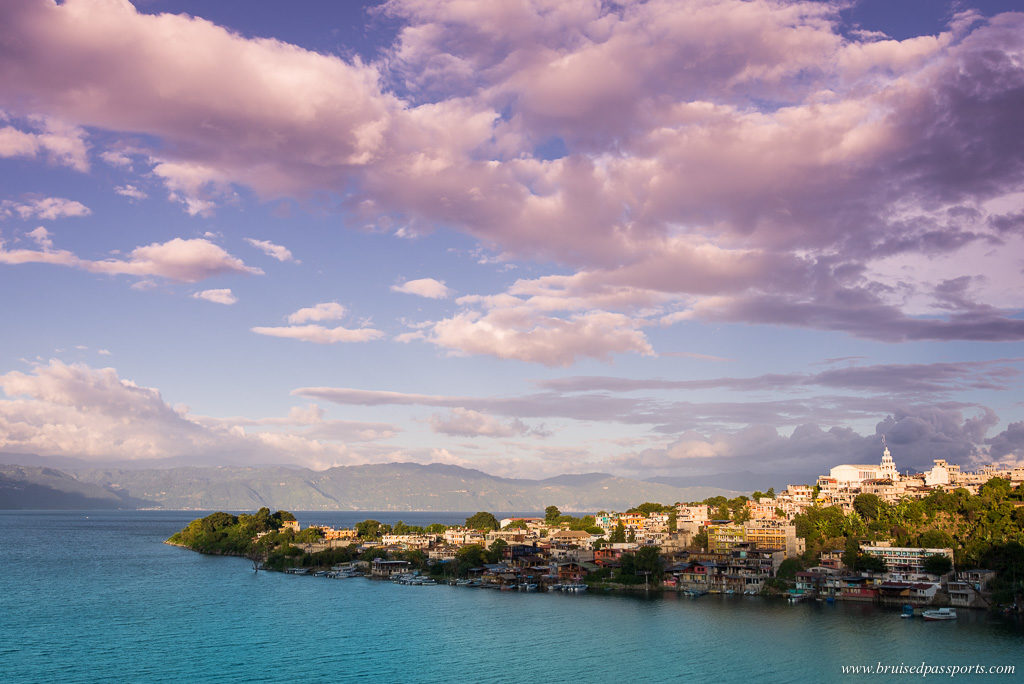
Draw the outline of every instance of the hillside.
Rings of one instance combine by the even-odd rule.
[[[150,506],[151,503],[96,483],[82,481],[64,472],[50,468],[9,465],[0,465],[0,509],[131,509]]]
[[[392,463],[331,468],[324,471],[282,467],[183,467],[163,469],[77,469],[71,474],[52,469],[4,467],[12,483],[18,481],[17,472],[49,471],[58,491],[79,491],[84,498],[108,503],[109,507],[128,507],[129,503],[152,508],[210,510],[214,509],[251,510],[265,506],[275,510],[385,510],[408,511],[495,510],[541,510],[549,504],[567,510],[624,509],[643,501],[670,502],[701,499],[720,494],[733,496],[737,493],[714,487],[680,487],[615,477],[607,474],[564,475],[544,480],[512,479],[495,477],[476,470],[438,464]],[[16,487],[11,483],[0,497],[0,508],[24,508],[31,500],[14,494]],[[42,484],[36,476],[21,479],[28,484]]]

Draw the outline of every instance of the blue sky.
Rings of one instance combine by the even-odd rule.
[[[520,478],[599,470],[634,477],[699,476],[748,470],[809,479],[832,463],[875,459],[884,433],[902,469],[945,457],[966,466],[1024,456],[1024,400],[1020,380],[1024,333],[1024,133],[1019,113],[1024,97],[1024,17],[1010,3],[862,2],[568,2],[210,3],[33,0],[0,10],[0,113],[0,282],[5,332],[0,338],[0,451],[140,464],[288,463],[315,467],[389,461],[446,462]]]

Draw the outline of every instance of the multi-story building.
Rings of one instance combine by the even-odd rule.
[[[729,551],[736,545],[747,541],[744,527],[741,525],[728,523],[730,524],[712,524],[707,526],[708,544],[708,551],[716,553],[720,553]]]
[[[745,541],[752,543],[757,547],[762,548],[781,549],[785,551],[786,557],[794,557],[802,554],[806,549],[806,541],[802,538],[796,536],[796,529],[794,525],[788,525],[777,522],[762,520],[755,520],[744,523]]]
[[[386,546],[400,546],[407,549],[428,549],[437,538],[432,535],[405,534],[403,535],[394,534],[386,534],[382,536],[381,543]]]
[[[622,514],[619,519],[627,530],[632,530],[635,532],[641,531],[644,529],[647,522],[647,516],[642,513],[631,513],[629,514]]]
[[[893,547],[882,543],[875,545],[861,546],[861,552],[880,558],[884,561],[889,572],[894,573],[924,573],[924,563],[926,558],[933,555],[943,555],[953,562],[953,550],[948,548],[931,548]]]
[[[693,523],[700,524],[709,520],[709,507],[704,504],[691,505],[679,504],[677,507],[677,524],[682,523]]]
[[[485,537],[480,531],[462,527],[453,527],[447,529],[444,533],[444,540],[446,544],[454,545],[483,544],[485,541]]]

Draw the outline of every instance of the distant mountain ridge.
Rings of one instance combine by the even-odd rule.
[[[672,502],[697,500],[717,495],[735,496],[740,492],[714,487],[696,486],[682,487],[617,477],[606,473],[567,474],[540,480],[501,478],[476,470],[443,464],[388,463],[337,467],[322,471],[281,466],[194,466],[159,469],[77,468],[70,472],[21,466],[0,466],[0,508],[75,508],[74,502],[84,498],[95,505],[77,507],[251,510],[265,505],[273,510],[354,510],[435,511],[472,510],[542,510],[549,505],[572,511],[627,508],[646,501]],[[44,505],[32,506],[29,498],[17,495],[18,478],[26,486],[52,488]],[[62,495],[69,500],[67,505],[55,505]]]

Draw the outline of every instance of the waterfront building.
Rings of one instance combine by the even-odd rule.
[[[953,550],[948,548],[931,548],[893,547],[883,542],[873,545],[861,546],[861,552],[882,559],[890,572],[913,573],[924,573],[924,560],[931,555],[943,555],[953,562]]]

